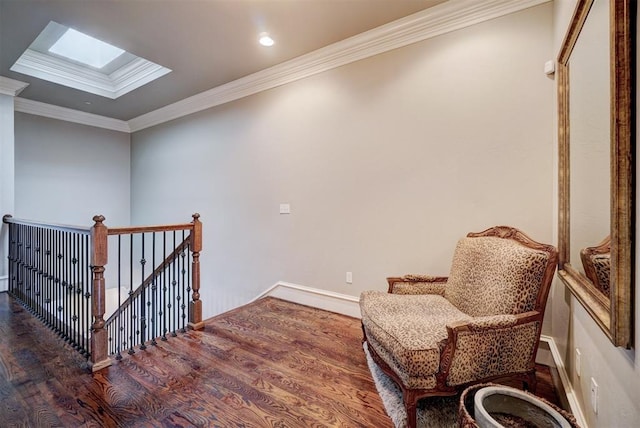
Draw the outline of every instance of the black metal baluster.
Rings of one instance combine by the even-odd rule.
[[[24,300],[28,305],[30,298],[30,288],[29,261],[28,250],[29,234],[30,230],[28,226],[25,226],[24,230],[23,239],[23,246],[22,244],[23,252],[23,278],[24,296]]]
[[[166,269],[163,269],[162,289],[162,311],[160,314],[162,317],[162,321],[163,327],[162,336],[161,340],[166,341],[167,339],[166,334],[168,330],[167,329],[167,275]],[[166,260],[166,247],[167,243],[166,240],[166,230],[163,233],[163,261]]]
[[[22,251],[23,255],[22,257],[23,273],[22,277],[23,281],[23,285],[24,295],[23,299],[27,304],[29,300],[29,286],[28,263],[28,256],[26,246],[27,246],[29,229],[26,225],[23,230],[22,245]]]
[[[41,271],[41,264],[40,237],[42,232],[42,228],[34,228],[33,232],[34,236],[33,251],[34,251],[33,274],[33,281],[32,285],[33,293],[33,300],[32,313],[37,314],[38,310],[40,295],[41,284],[42,280]]]
[[[72,295],[71,291],[73,286],[73,237],[76,232],[68,232],[66,246],[67,246],[65,267],[66,273],[66,284],[64,305],[66,317],[66,324],[67,340],[70,344],[74,342],[72,327],[72,315],[73,309],[72,300]]]
[[[29,307],[32,308],[35,306],[35,273],[34,268],[35,264],[34,249],[34,243],[35,227],[28,227],[28,241],[27,245],[28,257],[29,296]]]
[[[84,351],[84,341],[83,339],[85,335],[82,324],[82,305],[83,301],[82,297],[83,289],[83,279],[85,268],[83,253],[83,248],[84,236],[80,235],[78,241],[78,276],[76,288],[77,313],[78,319],[78,324],[77,324],[80,349]]]
[[[62,274],[61,263],[62,256],[61,252],[63,236],[62,238],[62,232],[58,230],[56,233],[57,237],[56,244],[56,273],[54,289],[55,291],[55,298],[52,302],[51,306],[51,310],[53,315],[54,325],[54,329],[59,336],[61,329],[60,315],[58,312],[57,308],[61,299],[60,294],[60,287]]]
[[[46,300],[48,296],[48,292],[51,269],[51,229],[46,229],[43,231],[44,239],[43,270],[44,272],[40,290],[38,313],[39,318],[43,321],[46,317]]]
[[[21,226],[20,249],[21,254],[20,258],[21,262],[21,273],[20,277],[21,281],[21,288],[22,300],[26,303],[28,300],[28,289],[27,291],[28,283],[28,277],[26,267],[26,243],[28,228],[26,225]]]
[[[25,279],[27,295],[27,303],[29,307],[33,307],[33,295],[32,286],[33,282],[32,269],[32,262],[31,243],[32,239],[33,227],[27,226],[26,230],[25,239]]]
[[[141,240],[142,246],[141,251],[142,253],[140,262],[141,266],[141,282],[140,280],[141,293],[139,297],[140,303],[140,317],[141,339],[141,344],[140,349],[146,349],[146,343],[147,339],[146,334],[147,321],[146,310],[146,292],[145,287],[143,287],[145,279],[145,267],[146,263],[145,252],[145,235],[143,232],[141,235]]]
[[[10,223],[8,226],[8,240],[9,244],[8,263],[8,290],[10,295],[14,295],[14,287],[15,275],[14,262],[15,250],[14,246],[15,238],[15,229],[14,224]]]
[[[191,289],[192,291],[191,282],[191,274],[192,270],[191,255],[191,239],[189,239],[186,250],[187,262],[187,291],[186,298],[187,320],[190,320],[191,306],[190,301],[191,303]]]
[[[177,312],[178,308],[176,302],[176,288],[177,284],[176,277],[176,262],[177,256],[175,253],[176,245],[176,232],[174,229],[173,234],[173,245],[172,245],[174,256],[172,257],[171,264],[172,279],[171,286],[171,305],[173,306],[172,315],[172,322],[171,335],[176,338],[177,334],[176,332],[177,328]]]
[[[77,325],[78,315],[78,309],[76,288],[78,285],[78,244],[79,234],[74,232],[72,243],[72,286],[70,290],[70,300],[73,314],[72,319],[73,325],[71,330],[72,332],[74,344],[76,349],[79,349],[80,338],[78,334],[79,330]]]
[[[50,281],[48,282],[48,286],[47,295],[45,301],[45,311],[48,323],[51,328],[54,324],[54,321],[51,314],[51,302],[53,302],[56,273],[56,244],[57,246],[56,231],[51,229],[51,241],[50,268]]]
[[[53,246],[53,251],[51,257],[53,268],[53,280],[51,286],[51,291],[49,296],[47,309],[51,325],[55,332],[56,319],[55,321],[55,310],[52,309],[57,299],[57,292],[58,270],[58,258],[59,232],[54,230],[53,233],[54,237]]]
[[[64,338],[64,316],[63,311],[64,289],[64,281],[65,269],[64,262],[65,240],[65,231],[59,231],[58,261],[57,299],[54,309],[56,315],[56,319],[58,330],[58,335]]]
[[[47,261],[47,281],[44,290],[42,291],[43,295],[42,317],[50,327],[52,321],[49,312],[49,305],[52,294],[54,269],[54,256],[55,252],[54,248],[55,242],[54,235],[54,231],[48,228],[47,233],[48,246],[46,251]]]
[[[33,290],[33,304],[32,311],[37,317],[40,312],[41,298],[41,294],[43,279],[43,261],[44,263],[42,247],[42,237],[44,232],[42,228],[35,228],[34,232],[36,237],[35,252],[34,277]]]
[[[118,360],[122,359],[121,351],[122,339],[122,307],[121,309],[122,301],[121,291],[122,289],[122,274],[121,270],[122,262],[122,257],[121,250],[122,248],[121,235],[118,235],[118,261],[117,265],[118,275],[118,279],[117,283],[118,289],[117,293],[118,295],[118,302],[117,329],[117,336],[116,359]]]
[[[16,293],[16,297],[21,300],[21,270],[20,266],[21,248],[21,231],[22,225],[16,225],[16,245],[15,243],[16,251]]]
[[[56,322],[55,311],[53,308],[57,299],[57,284],[59,280],[58,275],[58,255],[59,235],[59,231],[54,230],[52,231],[53,237],[53,250],[51,256],[53,275],[53,279],[51,283],[51,288],[47,303],[47,310],[50,322],[50,325],[55,332]]]
[[[34,280],[32,285],[33,289],[33,303],[32,310],[36,313],[39,302],[39,294],[41,279],[41,263],[40,242],[41,228],[37,227],[39,228],[34,228],[34,238],[33,247],[34,255],[33,272],[33,276]]]
[[[77,312],[78,316],[78,322],[77,326],[78,330],[80,350],[84,353],[85,347],[85,337],[87,334],[84,329],[83,312],[83,302],[84,304],[83,296],[85,280],[84,276],[85,276],[86,265],[84,243],[85,238],[81,235],[78,241],[78,257],[79,261],[78,266],[78,283],[76,289],[76,297],[78,304],[78,308]]]
[[[33,293],[32,286],[33,282],[32,269],[32,256],[31,247],[33,228],[29,226],[26,230],[25,251],[25,266],[26,272],[25,279],[27,290],[27,296],[29,307],[33,307]]]
[[[21,224],[20,228],[18,244],[19,250],[19,281],[20,297],[23,302],[26,298],[25,284],[24,275],[25,274],[24,269],[24,242],[23,244],[25,230],[25,226]]]
[[[134,329],[135,321],[134,323],[135,313],[132,309],[131,301],[128,307],[130,314],[130,325],[128,330],[130,334],[129,339],[129,354],[134,354],[135,352],[134,348],[135,342],[134,343],[135,337]],[[133,235],[129,235],[130,248],[129,261],[129,281],[130,287],[129,294],[129,298],[132,299],[133,295],[133,256],[134,252],[133,245]]]
[[[34,286],[35,279],[34,274],[33,266],[34,266],[33,242],[34,238],[34,227],[29,226],[28,229],[28,237],[26,246],[27,256],[28,281],[29,295],[29,307],[33,307],[35,303]]]
[[[29,260],[28,250],[29,234],[30,230],[28,226],[25,226],[23,238],[23,273],[23,281],[25,293],[24,294],[24,300],[28,305],[30,298],[30,289]]]
[[[69,331],[70,319],[68,303],[68,289],[70,281],[69,277],[70,259],[69,254],[70,232],[64,232],[63,251],[63,281],[61,291],[63,295],[61,299],[60,306],[62,308],[63,326],[64,334],[63,336],[68,342],[69,338]]]
[[[56,318],[58,323],[58,335],[64,339],[64,323],[65,325],[63,305],[64,300],[65,266],[64,260],[65,256],[65,250],[66,232],[60,230],[60,239],[58,253],[59,253],[58,258],[59,274],[57,290],[58,290],[58,298],[54,309],[56,314]]]
[[[44,297],[43,306],[43,315],[46,319],[47,325],[51,327],[53,321],[50,314],[50,304],[53,293],[53,289],[55,270],[55,231],[50,229],[48,232],[50,244],[47,260],[49,274],[48,275]]]
[[[81,341],[80,316],[80,301],[78,292],[81,288],[81,254],[80,250],[81,246],[82,234],[77,234],[75,242],[75,257],[76,261],[74,277],[74,287],[73,291],[74,307],[75,307],[74,312],[75,318],[74,327],[76,330],[76,339],[77,349],[81,351]]]
[[[151,342],[153,346],[157,345],[156,338],[158,335],[157,324],[158,326],[157,320],[158,316],[156,311],[157,309],[156,305],[157,301],[157,278],[155,270],[156,264],[156,232],[152,232],[152,270],[153,268],[151,287],[151,320],[150,318],[151,326]]]
[[[185,265],[185,250],[184,245],[180,251],[181,269],[181,293],[178,298],[180,304],[181,312],[181,330],[184,334],[186,331],[186,318],[185,311],[186,301],[184,297],[185,295],[185,272],[186,274]],[[182,241],[184,244],[185,238],[185,229],[182,232]]]
[[[85,279],[83,289],[84,289],[83,298],[84,296],[83,305],[83,316],[84,326],[83,330],[85,334],[85,344],[84,348],[87,356],[90,356],[90,348],[89,344],[91,335],[92,309],[90,300],[92,291],[92,277],[91,254],[90,256],[91,248],[90,235],[86,235],[84,242],[84,263],[85,267],[84,274]]]
[[[15,273],[16,278],[15,283],[16,281],[16,292],[15,294],[18,299],[20,299],[20,289],[21,285],[20,276],[21,272],[20,271],[20,250],[21,252],[20,243],[21,225],[16,225],[16,230],[15,234],[16,238],[15,249],[15,261],[16,275]]]

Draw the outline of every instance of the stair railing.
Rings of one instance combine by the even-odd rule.
[[[8,292],[33,314],[85,356],[90,356],[90,331],[92,324],[92,301],[95,297],[91,287],[92,274],[91,269],[93,250],[90,228],[55,224],[49,224],[26,220],[15,219],[9,215],[5,215],[2,221],[8,225],[8,238]]]
[[[94,225],[90,228],[40,223],[4,216],[3,221],[9,225],[9,293],[88,358],[92,371],[111,365],[111,355],[121,358],[121,350],[128,348],[128,353],[134,353],[134,345],[144,349],[150,340],[153,345],[157,336],[166,341],[167,334],[175,335],[178,330],[203,328],[200,294],[200,268],[199,255],[202,248],[202,225],[196,212],[191,223],[154,226],[108,228],[104,223],[105,218],[99,215],[94,217]],[[107,288],[107,280],[117,282],[116,308],[108,319],[104,320],[107,300],[113,300],[113,287]],[[117,249],[116,269],[105,271],[112,248],[109,243],[115,239],[111,246]],[[150,275],[145,278],[145,265],[150,254],[153,268]],[[123,300],[121,290],[125,289],[124,282],[128,282],[127,298]],[[128,265],[122,260],[128,255],[130,261]],[[128,239],[128,248],[122,244]],[[143,278],[136,287],[137,278]]]

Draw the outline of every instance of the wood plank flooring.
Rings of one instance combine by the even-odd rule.
[[[361,345],[360,320],[271,298],[263,299],[206,321],[204,331],[183,334],[130,356],[94,374],[89,373],[85,360],[5,293],[0,293],[0,426],[128,427],[193,426],[220,427],[391,427],[370,375]],[[548,368],[540,367],[538,387],[543,397],[558,403]]]

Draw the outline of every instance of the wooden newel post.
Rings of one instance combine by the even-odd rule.
[[[101,215],[97,215],[93,217],[95,223],[91,229],[92,246],[91,251],[92,287],[92,310],[93,320],[90,347],[91,354],[89,363],[93,372],[111,365],[111,361],[108,355],[108,336],[107,332],[104,328],[105,322],[104,318],[105,308],[105,281],[104,276],[105,266],[108,260],[107,255],[107,246],[108,232],[107,228],[103,223],[105,217]]]
[[[190,237],[190,245],[192,253],[192,300],[190,303],[190,317],[188,325],[189,329],[199,330],[205,327],[202,319],[202,302],[200,299],[200,268],[199,255],[202,248],[202,223],[199,221],[200,213],[194,213],[192,222],[193,226]]]

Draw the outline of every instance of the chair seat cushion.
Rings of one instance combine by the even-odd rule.
[[[443,297],[439,295],[398,295],[375,291],[366,291],[361,294],[360,303],[363,325],[368,339],[374,348],[383,348],[382,352],[376,352],[403,379],[433,375],[438,372],[440,360],[440,342],[447,338],[446,325],[453,322],[470,320],[472,318],[459,310]]]

